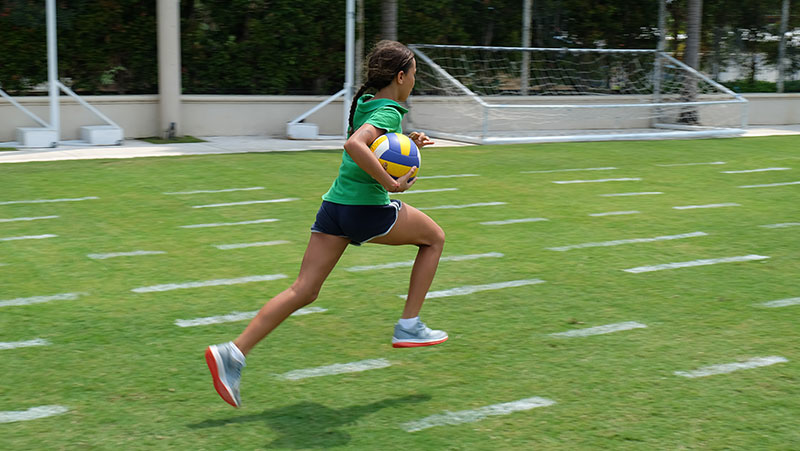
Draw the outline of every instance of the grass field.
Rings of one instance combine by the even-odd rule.
[[[800,181],[800,137],[773,137],[714,140],[491,146],[426,150],[421,176],[475,174],[471,177],[421,178],[413,190],[458,189],[397,196],[418,208],[483,203],[503,204],[427,211],[448,233],[444,257],[491,254],[478,259],[442,261],[431,291],[533,279],[541,283],[428,299],[422,320],[451,334],[449,342],[428,348],[392,349],[390,339],[407,285],[409,267],[354,271],[350,267],[412,261],[416,248],[369,245],[348,249],[314,305],[327,311],[292,317],[250,353],[242,382],[243,408],[234,410],[215,394],[202,354],[207,345],[235,339],[247,320],[181,328],[175,321],[253,312],[295,278],[321,195],[336,175],[341,151],[321,151],[17,164],[0,166],[0,369],[0,448],[8,450],[49,449],[340,449],[382,450],[797,449],[800,443],[800,355],[797,300],[800,290],[800,184],[749,188],[743,186]],[[384,362],[383,368],[295,380],[279,377],[291,371],[367,360]],[[136,288],[274,274],[288,276],[280,280],[147,292]],[[736,362],[746,365],[760,357],[780,357],[769,365],[695,378],[675,374]],[[633,273],[627,268],[745,256],[770,258]],[[597,335],[568,337],[550,334],[630,322],[638,328]],[[41,406],[63,406],[65,413],[27,421],[13,421]],[[554,402],[548,406],[514,409],[508,403],[536,397]],[[280,221],[236,226],[188,228],[183,225],[254,221],[260,218]],[[192,208],[196,206],[297,197],[286,202]],[[222,250],[214,245],[279,241],[287,243]],[[263,186],[260,190],[184,194],[173,193]],[[135,251],[161,253],[97,258],[88,255]],[[527,218],[547,219],[491,226],[482,222]],[[641,179],[590,183],[552,183],[610,178]],[[79,201],[12,203],[25,200],[86,199]],[[785,299],[785,307],[770,308],[760,304]],[[663,194],[602,196],[645,191]],[[715,208],[672,208],[736,203]],[[792,169],[722,173],[769,168]],[[546,172],[590,168],[616,169]]]

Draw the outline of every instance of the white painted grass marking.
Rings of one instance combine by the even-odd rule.
[[[346,268],[347,271],[356,272],[383,269],[389,269],[403,267],[412,267],[415,261],[411,261],[395,262],[391,263],[367,266],[357,266]],[[450,261],[464,261],[485,258],[499,258],[504,257],[504,254],[495,252],[479,254],[458,255],[441,257],[439,261],[441,262]]]
[[[609,179],[583,180],[558,181],[554,181],[551,183],[560,184],[566,184],[587,183],[602,183],[606,182],[627,181],[641,181],[641,178],[611,178]]]
[[[8,201],[0,202],[0,205],[23,204],[43,203],[66,202],[71,202],[88,200],[99,199],[98,197],[91,196],[89,197],[75,198],[53,199],[22,200],[20,201]]]
[[[453,425],[476,422],[491,416],[507,415],[514,412],[530,410],[536,408],[549,406],[557,403],[552,400],[539,397],[532,397],[510,402],[491,405],[472,410],[465,410],[454,412],[445,411],[445,413],[432,415],[421,419],[404,423],[400,426],[408,432],[414,432],[438,426]]]
[[[285,274],[273,274],[269,275],[263,275],[224,279],[219,279],[203,281],[172,284],[165,284],[136,288],[130,291],[138,293],[159,292],[181,289],[197,288],[215,286],[242,284],[256,282],[269,281],[287,278]]]
[[[652,195],[656,195],[665,194],[662,192],[630,192],[626,193],[619,193],[605,194],[601,194],[598,196],[605,197],[616,197],[629,196]]]
[[[593,213],[588,215],[594,217],[612,216],[617,215],[622,215],[639,214],[642,212],[638,211],[611,211],[613,212]]]
[[[290,241],[282,240],[275,240],[273,241],[246,243],[232,244],[215,245],[213,246],[217,248],[223,250],[236,249],[252,247],[269,246],[275,245],[286,244]]]
[[[713,365],[699,368],[699,369],[688,371],[675,371],[673,374],[689,378],[695,378],[728,373],[744,369],[749,369],[767,366],[775,364],[788,362],[788,359],[778,356],[769,356],[767,357],[757,357],[741,362]]]
[[[192,208],[205,208],[224,207],[231,206],[250,205],[254,204],[277,203],[281,203],[295,201],[300,199],[298,198],[280,198],[278,199],[260,200],[223,203],[212,204],[192,206]]]
[[[36,239],[40,239],[53,238],[58,236],[59,235],[49,234],[45,234],[43,235],[22,236],[10,237],[0,238],[0,241],[10,241],[21,240]]]
[[[428,179],[449,178],[471,177],[481,176],[478,174],[456,174],[452,175],[442,175],[424,176],[416,177],[419,179]]]
[[[414,260],[402,262],[386,263],[381,265],[363,266],[353,266],[344,269],[351,272],[366,271],[371,271],[375,269],[387,269],[409,267],[414,266]],[[485,254],[452,255],[447,257],[443,257],[438,260],[441,262],[458,262],[468,260],[475,260],[481,258],[499,258],[505,256],[499,252],[490,252]]]
[[[800,222],[794,222],[790,223],[782,223],[765,225],[761,225],[760,227],[767,228],[783,228],[796,226],[800,226]]]
[[[545,281],[540,279],[525,279],[519,280],[479,285],[467,285],[446,290],[434,291],[428,293],[426,299],[464,295],[472,294],[477,292],[524,286],[545,283]],[[398,295],[398,297],[406,299],[406,294],[402,295]]]
[[[514,219],[495,221],[482,222],[479,224],[486,225],[503,225],[521,223],[537,222],[544,221],[549,221],[545,218],[523,218],[521,219]]]
[[[25,347],[46,346],[51,344],[48,340],[42,339],[37,338],[32,340],[12,342],[0,342],[0,350],[5,350]]]
[[[718,165],[727,164],[724,162],[716,161],[718,162],[693,163],[688,163],[666,164],[656,164],[656,166],[665,167],[684,166],[705,165]]]
[[[800,305],[800,297],[796,297],[794,298],[790,298],[778,300],[771,301],[760,304],[759,305],[764,307],[773,308],[785,307],[789,306]]]
[[[46,219],[50,219],[59,218],[59,216],[55,215],[50,215],[52,216],[29,217],[24,217],[4,219],[0,219],[0,223],[10,222],[25,221],[30,221]]]
[[[275,222],[279,221],[279,219],[263,219],[246,221],[227,223],[220,223],[198,224],[178,226],[181,228],[199,228],[214,227],[233,226],[242,225],[257,224]]]
[[[680,268],[702,266],[724,263],[740,262],[762,260],[771,258],[767,256],[753,255],[747,255],[745,256],[740,256],[723,258],[709,259],[704,259],[692,261],[670,263],[650,266],[644,266],[625,269],[623,271],[631,273],[641,273]]]
[[[549,334],[552,336],[563,337],[580,337],[610,333],[640,328],[646,328],[647,325],[636,322],[625,322],[605,325],[556,333]]]
[[[260,187],[235,188],[226,189],[210,190],[197,190],[193,191],[173,192],[166,192],[162,194],[169,195],[186,195],[206,193],[218,193],[229,192],[242,191],[261,190],[266,188],[258,186]]]
[[[733,207],[737,207],[742,205],[736,203],[721,203],[717,204],[694,205],[682,206],[676,206],[671,208],[678,210],[701,209],[710,208]]]
[[[593,242],[557,247],[546,248],[549,250],[558,251],[567,251],[573,249],[596,247],[602,247],[636,243],[642,243],[689,238],[694,237],[706,236],[709,234],[702,232],[693,232],[691,233],[673,235],[661,236],[650,238],[627,239],[601,242]]]
[[[175,321],[175,325],[182,327],[190,327],[241,321],[254,318],[258,312],[258,310],[254,311],[246,312],[235,312],[225,315],[216,316],[191,319],[179,319]],[[294,312],[289,316],[300,316],[308,314],[324,312],[328,310],[320,307],[308,307],[306,308],[302,308]]]
[[[426,210],[449,209],[457,209],[473,207],[492,206],[506,205],[506,202],[488,202],[484,203],[478,203],[458,205],[446,205],[431,207],[417,208],[420,210]]]
[[[416,190],[400,192],[396,193],[391,193],[394,195],[407,194],[428,193],[439,192],[456,191],[459,189],[457,188],[442,188],[438,189]]]
[[[69,410],[67,407],[56,405],[48,405],[44,406],[34,407],[24,411],[0,411],[0,423],[9,423],[23,421],[27,421],[49,417],[65,413]]]
[[[42,303],[53,301],[70,300],[77,300],[81,295],[85,295],[87,293],[65,293],[61,294],[44,296],[38,296],[12,299],[8,300],[0,301],[0,307],[13,306],[18,306]]]
[[[87,254],[87,257],[94,259],[105,259],[118,257],[133,256],[156,255],[166,254],[166,251],[150,251],[139,250],[135,251],[125,252],[107,253],[103,253]]]
[[[793,182],[779,183],[767,184],[753,185],[749,185],[739,186],[739,188],[752,188],[769,187],[782,186],[795,185],[800,184],[800,181],[795,181]]]
[[[791,170],[791,168],[779,167],[771,167],[769,168],[764,168],[747,170],[725,171],[720,171],[720,173],[727,174],[755,173],[760,172],[776,171]]]
[[[373,359],[341,364],[336,364],[305,369],[294,370],[277,376],[288,380],[297,380],[306,378],[365,371],[368,370],[384,368],[391,366],[391,363],[386,359]]]
[[[613,167],[597,167],[595,168],[586,168],[564,169],[552,170],[530,171],[521,171],[521,173],[529,174],[540,173],[551,173],[562,172],[585,171],[594,171],[611,170],[615,170],[619,168]]]

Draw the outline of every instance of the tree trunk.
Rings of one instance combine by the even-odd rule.
[[[702,0],[688,0],[687,37],[686,53],[684,59],[684,63],[699,71],[701,33],[702,13]],[[693,101],[697,100],[698,80],[693,74],[687,74],[686,80],[685,97],[685,101]],[[697,111],[694,107],[690,107],[681,114],[680,121],[687,124],[699,124],[699,116]]]
[[[364,0],[356,0],[356,32],[355,55],[355,84],[357,90],[364,82],[363,76],[365,43],[364,37],[365,33],[364,28]]]
[[[394,40],[398,39],[397,29],[398,29],[398,0],[383,0],[382,34],[381,35],[382,39]]]

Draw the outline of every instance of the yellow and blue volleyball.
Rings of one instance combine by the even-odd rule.
[[[421,162],[421,156],[419,150],[414,142],[408,136],[398,133],[387,133],[380,136],[371,144],[370,149],[372,151],[389,174],[396,179],[404,175],[413,167],[417,168],[411,176],[410,179],[417,175]]]

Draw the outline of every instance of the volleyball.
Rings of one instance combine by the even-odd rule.
[[[419,150],[414,142],[408,136],[398,133],[387,133],[380,136],[371,144],[370,149],[375,155],[386,170],[392,177],[396,179],[406,174],[412,167],[416,166],[417,168],[408,180],[414,178],[418,174],[421,162],[421,156]]]

